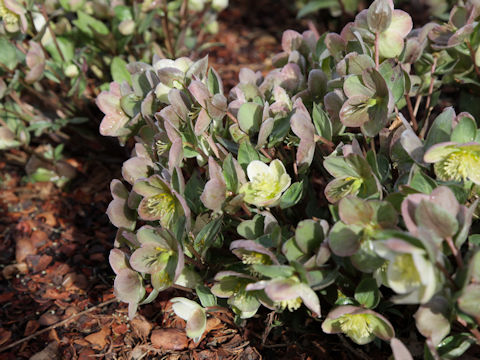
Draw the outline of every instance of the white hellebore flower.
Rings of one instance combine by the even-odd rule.
[[[269,165],[257,160],[252,161],[247,168],[247,174],[250,181],[246,183],[240,188],[239,192],[244,195],[244,201],[259,207],[268,207],[275,206],[278,202],[282,194],[291,184],[291,178],[286,172],[285,168],[282,162],[276,159],[272,161]]]
[[[172,307],[175,314],[181,318],[186,321],[186,333],[188,337],[192,338],[195,343],[199,341],[206,328],[206,314],[205,309],[195,302],[185,298],[181,297],[176,297],[169,300],[173,303]]]

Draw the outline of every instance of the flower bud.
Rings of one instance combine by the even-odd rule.
[[[367,15],[367,19],[368,25],[371,31],[375,33],[380,33],[388,29],[391,23],[392,19],[392,12],[393,10],[389,0],[375,0],[369,8]]]
[[[125,36],[127,36],[133,34],[135,29],[135,22],[131,19],[126,19],[128,20],[124,20],[118,25],[118,29],[121,34]]]
[[[65,75],[70,78],[73,78],[79,75],[79,71],[77,66],[74,64],[69,64],[69,65],[65,67],[64,72]]]
[[[212,0],[212,7],[214,10],[219,12],[225,9],[228,5],[229,1],[227,0]]]

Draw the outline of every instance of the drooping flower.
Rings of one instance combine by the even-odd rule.
[[[184,211],[177,196],[172,191],[167,183],[158,175],[153,175],[147,179],[143,179],[136,181],[133,187],[133,191],[144,197],[143,198],[138,207],[138,214],[143,220],[152,221],[159,220],[163,227],[168,228],[177,217],[183,215]]]
[[[244,264],[249,265],[261,264],[266,265],[275,264],[279,264],[279,263],[275,255],[269,250],[263,246],[251,240],[236,240],[231,243],[230,248],[235,255],[241,259]]]
[[[14,0],[0,0],[0,17],[3,21],[5,29],[9,32],[16,32],[20,30],[24,33],[27,31],[27,21],[25,15],[26,12],[23,6],[22,6]]]
[[[129,262],[125,254],[120,249],[112,249],[109,256],[109,262],[116,275],[114,283],[114,294],[119,300],[130,304],[128,309],[130,320],[134,317],[139,303],[145,295],[145,289],[143,285],[142,278],[137,272],[131,269]]]
[[[322,325],[323,331],[327,333],[343,333],[348,336],[351,340],[360,345],[366,344],[374,340],[375,336],[383,340],[389,340],[395,335],[393,327],[388,320],[381,315],[371,310],[349,305],[338,307],[331,311]]]
[[[260,305],[260,303],[255,295],[256,295],[256,291],[247,291],[246,286],[251,283],[255,282],[255,278],[245,274],[232,271],[223,271],[216,274],[215,279],[217,283],[211,287],[211,292],[218,297],[223,298],[228,298],[228,304],[232,307],[233,311],[239,315],[243,319],[249,318],[255,315]]]
[[[375,251],[382,257],[389,261],[385,273],[386,285],[398,294],[393,300],[395,303],[411,304],[418,303],[424,304],[430,300],[437,290],[439,284],[437,271],[435,266],[427,257],[427,251],[404,240],[394,238],[384,241],[376,241],[374,244]]]
[[[264,290],[269,299],[273,300],[273,306],[275,309],[282,310],[288,309],[290,311],[296,310],[303,304],[313,312],[316,316],[320,316],[321,312],[320,303],[318,297],[308,284],[303,282],[296,276],[291,276],[287,278],[277,278],[270,280],[263,280],[246,286],[246,291],[260,290]]]
[[[259,207],[271,207],[277,204],[283,192],[290,186],[291,180],[290,176],[286,172],[285,168],[281,160],[274,160],[268,165],[259,160],[255,160],[250,163],[247,168],[247,174],[250,181],[245,184],[240,188],[239,192],[244,195],[244,201]]]
[[[184,262],[183,252],[181,246],[167,230],[154,228],[149,226],[144,226],[137,231],[137,239],[140,243],[141,247],[135,250],[130,259],[130,264],[133,269],[139,272],[150,274],[153,287],[158,291],[164,290],[173,284],[183,270]]]
[[[192,338],[195,343],[198,342],[205,331],[206,327],[206,313],[205,309],[195,302],[191,300],[181,297],[176,297],[169,300],[173,303],[172,308],[176,315],[186,321],[186,333],[188,337]]]
[[[454,142],[443,142],[433,146],[424,154],[424,161],[428,163],[435,163],[434,167],[435,173],[439,179],[446,181],[461,181],[470,180],[477,184],[480,184],[480,144],[473,142],[463,144],[459,144]]]
[[[105,115],[100,125],[100,133],[104,136],[125,136],[130,134],[130,130],[126,126],[130,119],[123,110],[121,106],[121,100],[122,96],[119,83],[111,82],[109,91],[102,91],[97,97],[96,104]]]

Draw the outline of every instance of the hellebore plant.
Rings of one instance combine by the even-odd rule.
[[[271,59],[276,68],[265,75],[242,68],[238,82],[226,97],[219,74],[209,66],[207,57],[195,61],[184,58],[173,60],[154,58],[152,64],[137,62],[127,66],[130,82],[114,83],[99,96],[98,104],[108,113],[101,127],[112,126],[120,142],[134,145],[132,156],[121,169],[124,181],[112,180],[112,201],[106,213],[119,231],[110,261],[116,274],[115,291],[120,300],[128,303],[132,316],[140,304],[153,301],[159,292],[175,286],[177,291],[189,289],[188,298],[173,298],[175,313],[187,321],[187,335],[199,342],[205,329],[206,307],[229,307],[240,324],[264,313],[260,305],[278,313],[286,325],[290,324],[290,312],[308,309],[300,312],[321,320],[324,333],[342,333],[361,346],[381,338],[376,344],[393,352],[395,359],[414,359],[409,350],[423,338],[425,358],[459,358],[474,342],[480,342],[478,297],[480,292],[478,217],[480,134],[474,115],[478,115],[476,92],[465,91],[462,83],[480,90],[479,73],[469,48],[476,52],[480,44],[478,32],[467,32],[463,42],[444,49],[429,31],[437,27],[433,22],[413,31],[410,15],[395,9],[390,0],[377,0],[338,33],[319,36],[312,31],[283,33],[282,52]],[[479,4],[469,1],[453,9],[450,22],[462,26],[479,25]],[[462,112],[457,115],[452,107],[443,106],[452,100],[444,85],[458,90]],[[318,331],[313,321],[307,331]],[[322,320],[321,306],[328,315]]]

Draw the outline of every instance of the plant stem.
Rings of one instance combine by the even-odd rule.
[[[460,253],[454,243],[452,237],[447,237],[446,239],[447,243],[455,258],[457,264],[459,268],[463,268],[464,264],[463,265],[463,260]]]
[[[164,15],[162,18],[162,26],[164,31],[165,39],[165,44],[167,48],[167,50],[172,58],[175,58],[175,55],[173,46],[172,39],[169,27],[168,10],[167,1],[163,1],[163,9]]]
[[[407,93],[405,96],[407,107],[409,113],[410,119],[412,123],[413,130],[416,132],[418,129],[418,124],[415,117],[411,101],[410,97]]]
[[[41,12],[46,21],[46,25],[51,34],[55,46],[63,62],[65,62],[66,61],[62,51],[58,43],[56,36],[51,27],[49,21],[50,21],[47,14],[46,10],[45,5],[42,5],[41,8]]]
[[[374,41],[375,49],[375,63],[376,69],[378,72],[379,68],[379,34],[377,31],[375,34],[375,43]]]
[[[472,58],[473,63],[475,72],[476,72],[478,78],[480,78],[480,70],[476,63],[475,58],[475,52],[472,47],[470,42],[467,39],[466,44],[469,50],[471,58]]]
[[[435,55],[434,58],[431,68],[430,76],[431,75],[430,83],[425,108],[427,112],[427,113],[423,126],[419,135],[421,139],[423,139],[425,135],[428,128],[430,110],[431,97],[433,92],[434,82],[434,73],[436,68],[437,62],[437,58]]]

